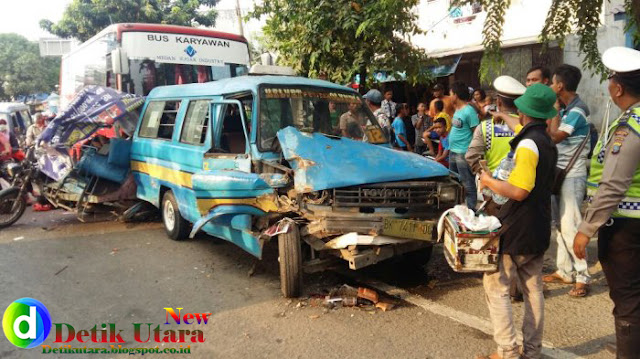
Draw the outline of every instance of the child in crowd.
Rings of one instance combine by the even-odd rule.
[[[444,111],[444,102],[441,100],[437,101],[436,100],[435,106],[437,113],[435,119],[442,118],[446,121],[446,130],[448,133],[451,129],[451,117],[448,113]]]
[[[418,113],[412,116],[411,120],[412,126],[415,130],[416,141],[415,142],[415,152],[421,155],[426,149],[426,144],[422,141],[422,133],[432,126],[432,119],[428,116],[427,111],[427,107],[425,103],[419,103],[417,109]]]
[[[449,169],[449,150],[448,133],[446,125],[446,120],[441,117],[436,119],[433,128],[434,132],[438,134],[439,137],[438,152],[435,158],[436,161]]]
[[[408,116],[409,112],[409,106],[405,103],[401,103],[403,104],[398,104],[396,108],[397,112],[397,116],[392,124],[392,128],[394,132],[396,142],[396,146],[401,150],[406,151],[412,151],[412,147],[410,143],[407,138],[407,130],[403,118]]]
[[[446,125],[446,130],[448,134],[451,124],[451,118],[448,113],[444,112],[444,102],[441,100],[437,100],[434,104],[437,114],[435,118],[436,120],[440,118],[444,120]],[[431,156],[437,153],[434,148],[432,140],[435,140],[439,138],[439,136],[435,131],[434,127],[435,125],[435,120],[432,126],[428,128],[425,133],[429,132],[429,136],[423,135],[423,140],[427,146]]]

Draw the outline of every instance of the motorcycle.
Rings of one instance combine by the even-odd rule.
[[[8,162],[3,164],[2,173],[2,179],[11,185],[0,192],[0,229],[10,226],[21,218],[27,206],[27,200],[28,192],[39,196],[39,187],[36,179],[40,173],[35,158],[34,147],[28,149],[25,158],[20,162]]]
[[[55,208],[59,208],[75,213],[80,221],[84,221],[86,215],[100,213],[108,213],[115,214],[121,221],[138,221],[153,217],[155,210],[136,198],[136,186],[132,173],[126,168],[121,168],[107,162],[107,156],[99,154],[96,148],[84,145],[82,159],[74,164],[73,170],[62,179],[58,181],[54,181],[42,172],[37,158],[42,154],[35,155],[38,149],[32,147],[28,149],[24,160],[18,163],[10,163],[6,165],[6,171],[10,181],[10,187],[0,191],[0,229],[10,226],[19,220],[24,213],[30,199],[38,198],[47,202]],[[113,140],[111,147],[126,146],[126,141],[119,141]],[[114,178],[107,174],[121,171],[121,178]]]

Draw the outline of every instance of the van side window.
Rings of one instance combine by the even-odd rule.
[[[152,101],[148,105],[143,118],[139,135],[141,137],[167,139],[171,141],[173,134],[177,115],[181,101]]]
[[[202,145],[205,143],[208,126],[210,100],[197,100],[195,101],[190,101],[185,118],[183,127],[181,133],[181,137],[180,142],[195,145]]]

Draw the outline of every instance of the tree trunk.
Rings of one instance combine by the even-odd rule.
[[[360,73],[359,89],[358,89],[360,94],[363,95],[366,93],[366,87],[367,67],[365,63],[360,66],[359,75]]]

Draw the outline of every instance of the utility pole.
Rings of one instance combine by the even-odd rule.
[[[239,28],[239,32],[241,36],[244,36],[243,21],[242,16],[242,12],[240,6],[240,0],[236,0],[236,13],[238,21]]]

